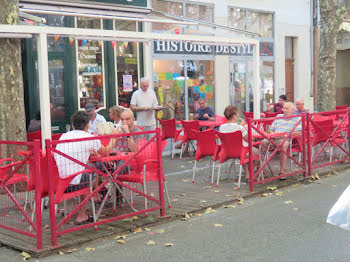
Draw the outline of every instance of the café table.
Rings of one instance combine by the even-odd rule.
[[[208,127],[213,128],[221,125],[225,123],[224,121],[207,121],[199,120],[199,126],[202,127]],[[181,125],[181,121],[176,121],[176,125]]]
[[[126,197],[125,197],[121,188],[116,181],[117,180],[118,182],[118,177],[117,179],[118,174],[113,177],[113,170],[112,172],[106,167],[106,163],[108,163],[118,161],[125,161],[125,162],[130,159],[136,154],[132,152],[126,152],[116,151],[107,156],[103,156],[98,154],[94,155],[89,158],[89,162],[97,163],[98,162],[100,163],[107,177],[112,184],[119,192],[121,197],[126,201],[129,206],[133,211],[137,211]],[[100,216],[101,212],[107,201],[113,187],[113,186],[110,186],[102,201],[96,217],[98,218]],[[116,201],[114,198],[114,206],[114,210],[116,207]],[[115,194],[114,197],[115,199]]]

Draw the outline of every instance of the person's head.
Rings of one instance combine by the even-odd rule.
[[[302,99],[301,98],[297,98],[295,103],[296,107],[299,111],[303,111],[304,109],[304,103]]]
[[[279,98],[279,102],[278,103],[282,106],[283,106],[287,99],[286,95],[280,95]]]
[[[37,111],[35,117],[36,120],[41,120],[41,115],[40,111]]]
[[[121,117],[122,110],[121,108],[117,106],[114,106],[109,109],[109,118],[114,121],[116,122],[120,122],[119,121]]]
[[[130,130],[134,129],[134,121],[135,121],[133,112],[129,109],[124,110],[121,114],[121,119],[122,125],[126,125],[129,127],[129,131]]]
[[[283,110],[282,108],[284,115],[289,116],[293,115],[294,111],[294,104],[291,102],[285,102],[283,106]]]
[[[96,116],[96,112],[95,109],[96,111],[95,105],[91,103],[87,103],[85,107],[85,111],[90,115],[90,118],[94,118]]]
[[[77,130],[87,131],[89,127],[90,115],[85,111],[78,111],[72,115],[71,120],[72,124],[74,129]]]
[[[202,110],[206,108],[207,107],[206,102],[207,101],[203,98],[199,98],[198,101],[198,103],[200,107]]]
[[[141,77],[140,83],[140,87],[143,92],[146,92],[148,90],[149,86],[149,79],[147,77],[143,77],[142,79]]]
[[[226,107],[224,111],[224,115],[225,117],[228,121],[232,120],[236,120],[238,117],[238,112],[237,107],[230,105]]]

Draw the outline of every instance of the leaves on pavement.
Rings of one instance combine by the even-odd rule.
[[[167,247],[171,247],[175,245],[172,243],[165,243],[164,245]]]
[[[165,232],[165,230],[163,229],[159,229],[155,231],[156,233],[161,234]]]
[[[90,247],[86,247],[85,250],[89,252],[91,251],[95,251],[96,249],[97,248]]]
[[[124,235],[118,235],[113,238],[117,240],[120,239],[124,239],[129,235],[126,234]]]
[[[25,261],[30,258],[31,258],[31,255],[28,253],[24,251],[20,254],[23,256],[23,260]]]
[[[150,241],[145,242],[145,244],[150,245],[155,245],[155,242],[152,240],[148,240]]]
[[[222,227],[224,225],[220,224],[214,224],[214,227]]]
[[[221,207],[226,208],[236,208],[236,206],[232,204],[230,205],[224,205]]]
[[[133,231],[136,233],[141,233],[143,231],[142,228],[137,228]]]
[[[283,202],[286,204],[292,204],[294,202],[290,200],[288,200]]]
[[[120,240],[122,239],[116,241],[121,244],[126,244],[126,241],[124,240]]]

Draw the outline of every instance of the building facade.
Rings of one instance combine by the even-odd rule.
[[[70,117],[73,112],[84,107],[87,102],[95,102],[99,111],[106,116],[108,108],[116,104],[128,107],[132,92],[138,88],[140,77],[145,76],[149,77],[157,94],[160,105],[167,105],[170,110],[159,113],[158,117],[166,118],[189,119],[198,107],[197,98],[204,97],[217,114],[223,115],[224,108],[230,104],[236,105],[240,110],[253,111],[253,63],[252,46],[248,44],[240,44],[229,46],[210,46],[199,43],[183,43],[172,41],[157,41],[147,44],[128,42],[89,40],[68,38],[57,35],[49,38],[49,66],[50,96],[53,109],[51,114],[53,131],[64,132]],[[25,8],[36,3],[38,9],[51,9],[51,14],[40,11],[31,14],[46,19],[46,24],[52,26],[155,32],[160,33],[239,37],[245,36],[258,39],[260,43],[260,96],[261,111],[265,110],[268,104],[276,101],[279,95],[286,94],[289,101],[293,101],[299,97],[304,99],[307,107],[312,110],[313,100],[310,94],[311,84],[311,48],[310,1],[305,0],[287,1],[267,0],[229,1],[225,0],[185,1],[142,0],[125,1],[101,0],[101,5],[95,1],[59,1],[54,7],[43,0],[26,0],[21,2]],[[39,107],[38,97],[36,39],[22,40],[23,62],[27,119],[32,119]],[[150,19],[172,19],[180,23],[144,23],[122,19],[125,14],[135,17],[146,17]],[[103,18],[105,12],[121,16],[119,20]],[[55,11],[65,9],[75,11],[77,15],[65,15]],[[87,17],[86,12],[91,12],[98,14],[94,17]]]

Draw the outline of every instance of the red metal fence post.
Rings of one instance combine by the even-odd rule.
[[[348,110],[347,114],[348,118],[348,127],[347,125],[348,129],[347,134],[348,138],[347,136],[348,140],[348,150],[350,154],[350,107],[348,107],[347,110]]]
[[[57,240],[56,218],[55,210],[54,197],[54,183],[55,183],[53,175],[53,171],[52,169],[53,163],[51,154],[52,154],[51,146],[51,142],[49,139],[45,140],[46,150],[46,154],[48,178],[49,194],[49,198],[50,218],[51,238],[52,246],[55,247],[58,245]]]
[[[307,175],[307,169],[306,152],[306,147],[305,140],[306,142],[305,136],[307,131],[306,124],[306,114],[302,114],[302,141],[301,146],[303,161],[303,170],[304,168],[303,176],[306,177]]]
[[[311,117],[309,113],[306,113],[306,128],[307,134],[306,132],[307,138],[307,156],[308,156],[307,160],[308,176],[311,176],[312,174],[312,164],[311,149],[310,128],[311,127],[310,124]]]
[[[41,176],[40,167],[40,152],[41,144],[39,140],[35,140],[34,143],[34,159],[35,181],[35,207],[36,205],[35,214],[35,222],[36,226],[35,231],[36,229],[37,249],[41,250],[43,246],[42,239],[42,223],[41,202],[41,179],[40,174]]]
[[[158,161],[158,166],[159,188],[159,196],[161,205],[160,212],[160,216],[163,217],[165,216],[165,212],[164,193],[164,184],[162,169],[163,171],[162,162],[162,154],[161,143],[160,128],[156,128],[157,145]]]
[[[250,118],[247,119],[248,127],[248,141],[249,159],[249,175],[250,191],[253,192],[254,190],[254,183],[253,179],[254,175],[253,164],[253,154],[252,149],[253,145],[252,136],[252,129],[251,131],[252,125],[252,119]]]

